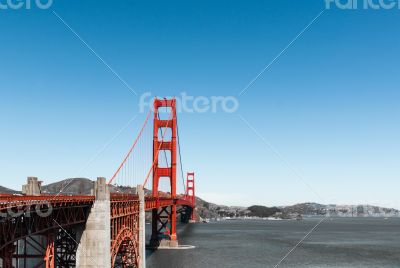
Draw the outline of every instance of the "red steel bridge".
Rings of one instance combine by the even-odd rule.
[[[144,218],[146,211],[152,223],[150,247],[178,247],[178,243],[176,226],[179,214],[182,222],[187,223],[195,220],[195,207],[196,203],[194,173],[187,173],[184,178],[181,159],[175,99],[155,99],[154,104],[129,151],[115,173],[108,182],[103,178],[98,178],[91,195],[73,195],[64,193],[66,186],[57,194],[41,193],[37,179],[29,178],[23,195],[0,195],[0,268],[20,267],[145,267],[145,258]],[[177,167],[180,163],[183,189],[180,194],[177,190]],[[145,144],[148,127],[150,131],[150,147]],[[151,160],[145,166],[146,151],[150,152],[147,158]],[[160,118],[163,110],[169,117]],[[153,114],[153,129],[150,123]],[[134,185],[134,180],[140,183]],[[162,189],[163,182],[166,188]]]

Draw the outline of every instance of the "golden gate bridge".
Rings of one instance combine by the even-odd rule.
[[[41,193],[39,183],[36,178],[28,178],[28,184],[24,186],[23,195],[0,195],[0,256],[3,268],[25,267],[145,267],[145,212],[151,213],[151,238],[148,244],[152,248],[172,248],[179,247],[176,227],[178,214],[182,223],[195,222],[195,174],[191,171],[184,178],[175,99],[160,99],[156,98],[133,144],[111,179],[98,178],[94,185],[91,195],[72,195],[62,194],[68,185],[53,195]],[[177,192],[177,169],[179,165],[182,179],[182,193]],[[150,122],[153,114],[153,128]]]

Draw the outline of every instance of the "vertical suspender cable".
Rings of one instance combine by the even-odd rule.
[[[177,122],[176,124],[178,140],[178,148],[179,154],[180,166],[182,179],[184,191],[185,195],[186,193],[186,188],[185,184],[183,168],[182,161],[181,151],[180,142],[179,131],[179,127],[178,127],[179,125],[177,115],[176,118],[176,122]]]

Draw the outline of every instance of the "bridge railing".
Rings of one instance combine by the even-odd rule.
[[[77,204],[88,203],[94,202],[95,198],[94,196],[63,196],[60,195],[56,196],[0,196],[0,209],[2,210],[11,208],[16,207],[31,205],[49,204],[60,204],[60,205],[68,203],[73,203]]]

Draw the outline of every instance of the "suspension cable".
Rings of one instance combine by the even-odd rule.
[[[138,135],[129,151],[121,164],[118,169],[112,177],[108,183],[108,185],[110,185],[116,177],[122,168],[133,151],[144,130],[150,117],[151,113],[151,108],[142,127]]]
[[[180,166],[182,179],[184,191],[185,195],[186,193],[186,187],[184,177],[183,167],[182,160],[181,152],[180,141],[179,131],[178,124],[179,126],[178,121],[177,115],[176,117],[176,122],[177,122],[176,124],[178,140],[178,148],[179,154]]]

